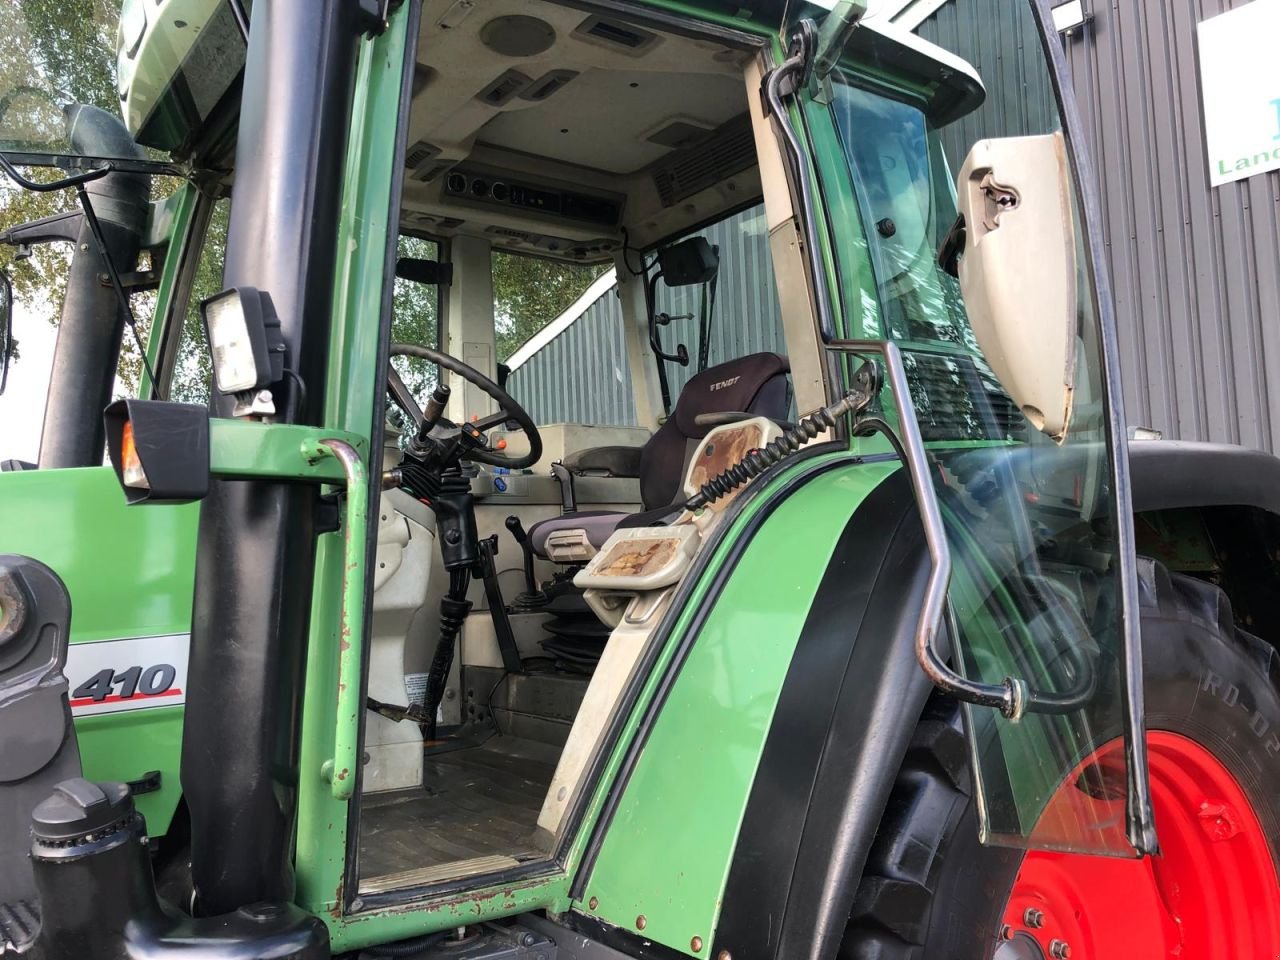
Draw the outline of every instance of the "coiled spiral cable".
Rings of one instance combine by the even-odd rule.
[[[752,450],[736,463],[705,483],[684,504],[685,510],[696,510],[715,502],[764,473],[769,468],[785,459],[826,430],[835,428],[842,417],[852,412],[856,413],[866,408],[878,394],[882,383],[879,367],[873,361],[866,361],[854,376],[855,387],[834,403],[803,418],[764,447]]]

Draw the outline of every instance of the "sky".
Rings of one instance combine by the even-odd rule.
[[[15,300],[13,333],[22,356],[11,363],[5,393],[0,396],[0,460],[17,459],[35,462],[38,455],[45,400],[57,330],[40,312],[32,309]]]

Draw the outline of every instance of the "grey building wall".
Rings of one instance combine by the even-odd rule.
[[[1246,4],[1244,0],[1084,0],[1093,20],[1063,39],[1099,185],[1117,309],[1126,412],[1129,422],[1154,426],[1172,438],[1240,443],[1273,452],[1280,451],[1280,172],[1272,172],[1213,189],[1209,188],[1196,40],[1197,22]],[[1008,0],[964,0],[966,12],[989,6],[991,12],[959,19],[950,3],[921,25],[917,33],[969,59],[988,80],[988,87],[1027,75],[1026,56],[1013,31],[990,29],[1014,5]],[[1040,93],[1030,79],[1025,101],[1036,103]]]
[[[625,351],[624,328],[621,306],[614,287],[589,306],[580,318],[509,374],[506,386],[509,393],[522,404],[538,424],[573,422],[607,425],[634,425],[636,420],[630,373]]]
[[[582,422],[609,425],[634,425],[636,421],[630,376],[625,354],[621,305],[612,289],[588,308],[580,318],[510,374],[507,384],[509,392],[526,407],[537,423]],[[763,207],[757,205],[696,232],[719,248],[720,270],[711,327],[709,366],[756,351],[785,352]],[[672,315],[693,314],[691,319],[674,320],[660,331],[665,351],[674,353],[679,342],[685,344],[691,356],[690,367],[667,363],[673,401],[696,368],[701,287],[668,288],[658,283],[658,308]]]

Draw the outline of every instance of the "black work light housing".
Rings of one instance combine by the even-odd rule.
[[[129,504],[150,503],[184,503],[202,499],[208,493],[210,472],[209,413],[204,405],[133,399],[122,399],[109,404],[103,415],[110,460]]]
[[[264,388],[279,381],[283,376],[285,346],[279,320],[268,293],[246,286],[227,289],[201,302],[201,314],[211,354],[216,388],[224,395],[239,394]]]

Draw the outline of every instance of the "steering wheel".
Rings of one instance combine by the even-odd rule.
[[[466,424],[467,432],[476,431],[481,433],[508,422],[514,422],[527,437],[529,452],[521,456],[507,456],[487,446],[474,445],[465,453],[465,459],[498,467],[516,470],[532,466],[542,456],[542,441],[536,425],[523,407],[494,382],[472,367],[442,352],[418,344],[392,343],[389,356],[407,356],[425,360],[456,374],[485,393],[498,407],[497,412]],[[422,423],[423,413],[393,367],[389,372],[388,386],[394,400],[418,425]],[[461,427],[442,417],[436,421],[437,427],[462,431]]]

